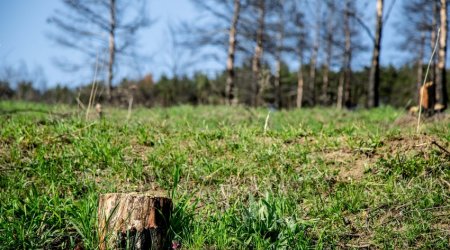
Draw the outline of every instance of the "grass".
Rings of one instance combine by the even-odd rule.
[[[136,109],[127,123],[127,110],[105,109],[105,119],[85,121],[84,115],[72,107],[0,101],[0,249],[73,248],[78,245],[90,250],[98,248],[96,217],[99,193],[124,191],[165,190],[173,197],[175,205],[171,220],[170,235],[185,249],[311,249],[348,248],[415,248],[450,249],[450,157],[431,143],[431,140],[448,149],[450,144],[450,123],[448,117],[423,122],[420,136],[415,133],[415,119],[389,107],[351,112],[320,108],[288,111],[272,112],[265,132],[266,109],[249,110],[242,108],[184,106],[171,108]]]

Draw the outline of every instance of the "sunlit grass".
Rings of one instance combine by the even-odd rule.
[[[397,122],[404,116],[403,112],[386,107],[368,111],[364,110],[352,112],[320,108],[274,112],[269,116],[268,131],[264,134],[264,125],[268,110],[263,109],[251,110],[243,108],[181,106],[172,108],[134,109],[130,121],[126,120],[127,110],[105,108],[105,118],[86,121],[82,113],[71,107],[24,103],[0,102],[0,249],[73,248],[77,245],[90,249],[98,248],[96,222],[98,194],[119,191],[166,190],[173,198],[175,205],[169,234],[186,249],[271,249],[348,248],[359,247],[382,248],[421,248],[448,249],[450,245],[450,157],[429,142],[434,140],[448,149],[450,144],[450,123],[448,118],[423,123],[422,135],[415,135],[415,122]]]

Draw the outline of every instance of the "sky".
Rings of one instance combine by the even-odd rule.
[[[10,66],[24,69],[31,74],[38,75],[48,88],[59,84],[73,86],[80,84],[80,79],[85,79],[91,77],[88,73],[81,73],[81,77],[77,74],[64,72],[54,64],[54,58],[62,56],[76,60],[80,58],[78,54],[57,45],[45,35],[52,29],[46,21],[57,8],[61,8],[60,0],[0,0],[0,67]],[[137,76],[151,72],[157,80],[162,74],[171,75],[170,62],[173,58],[169,25],[184,21],[193,23],[200,14],[189,0],[148,0],[149,17],[156,22],[143,31],[139,41],[140,45],[140,53],[151,56],[151,60],[147,60],[134,69],[122,70],[118,78],[130,75]],[[399,52],[395,45],[397,36],[391,22],[395,23],[399,15],[400,1],[397,1],[388,24],[385,28],[382,47],[381,61],[383,65],[400,63],[401,57]],[[207,73],[216,72],[225,66],[213,61],[208,61],[193,66],[190,71],[201,70]],[[355,60],[356,66],[361,65],[358,61],[368,62],[370,58],[370,49]],[[366,8],[371,11],[366,16],[371,16],[375,8]],[[387,0],[387,5],[391,1]],[[89,81],[81,80],[85,83]]]

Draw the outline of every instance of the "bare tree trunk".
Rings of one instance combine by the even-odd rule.
[[[299,65],[297,73],[297,88],[296,93],[297,91],[296,100],[296,107],[300,109],[301,108],[302,108],[304,92],[304,75],[303,71],[304,57],[303,58],[305,47],[305,43],[303,31],[303,25],[300,21],[300,23],[297,23],[297,27],[300,27],[300,31],[298,35],[298,42],[297,47],[298,45],[297,51],[299,59]]]
[[[229,35],[229,44],[227,62],[227,70],[226,89],[227,101],[228,105],[236,105],[238,102],[238,98],[236,93],[234,84],[235,82],[235,75],[234,64],[235,58],[237,26],[239,20],[240,10],[240,0],[234,0],[234,9],[233,18],[230,26]]]
[[[323,77],[322,92],[322,96],[321,101],[322,99],[322,105],[327,105],[328,101],[328,95],[329,77],[329,66],[328,55],[323,69]]]
[[[310,102],[313,107],[315,104],[315,92],[316,72],[316,68],[318,49],[319,47],[317,43],[316,42],[313,49],[313,53],[311,59],[310,65],[310,69],[309,76],[310,74],[309,81],[309,91],[311,96],[310,97]]]
[[[316,71],[316,67],[318,54],[320,43],[320,30],[321,26],[320,9],[320,1],[319,1],[315,4],[317,4],[316,19],[315,34],[315,40],[313,45],[313,49],[310,62],[309,83],[310,101],[310,103],[313,107],[315,104],[315,93]]]
[[[275,77],[274,81],[275,89],[275,103],[279,109],[282,107],[281,98],[282,100],[281,93],[281,59],[283,47],[284,31],[284,16],[283,9],[280,10],[279,22],[278,24],[279,28],[277,36],[278,36],[278,47],[276,53]],[[283,8],[284,2],[284,0],[280,0],[281,9],[282,8]]]
[[[436,93],[437,71],[437,57],[433,57],[430,72],[431,85],[429,85],[425,88],[419,86],[419,105],[422,105],[422,102],[426,102],[429,107],[434,107],[436,100]],[[432,13],[432,24],[430,38],[430,47],[431,51],[433,51],[437,41],[437,29],[436,29],[439,12],[438,5],[438,0],[433,0]],[[427,101],[421,100],[420,94],[423,88],[426,89],[427,97]],[[433,113],[433,109],[428,108],[429,112]]]
[[[330,13],[328,13],[326,41],[327,41],[326,48],[326,58],[323,71],[322,97],[321,100],[323,105],[327,105],[329,100],[328,99],[329,74],[329,68],[331,64],[332,55],[333,51],[333,43],[334,39],[333,30],[333,21],[332,17],[334,12],[335,12],[334,3],[331,3],[330,9]]]
[[[351,86],[350,82],[351,64],[351,41],[350,18],[350,1],[348,0],[345,2],[344,19],[344,29],[345,43],[344,50],[342,56],[342,70],[339,80],[337,95],[337,108],[342,109],[344,105],[349,106],[351,99]]]
[[[339,80],[338,88],[337,93],[337,107],[338,109],[342,109],[343,108],[344,96],[343,92],[345,79],[344,78],[344,72],[341,72],[341,74]]]
[[[437,28],[436,30],[437,22],[438,8],[438,4],[437,0],[433,0],[433,5],[432,22],[430,38],[430,47],[431,51],[433,51],[436,43],[437,35]],[[435,58],[432,58],[432,63],[430,71],[430,78],[433,83],[436,83],[436,69],[437,65],[436,60],[437,62],[437,57],[433,57]]]
[[[441,105],[444,110],[447,106],[448,97],[446,86],[446,61],[447,39],[447,29],[448,25],[447,20],[447,0],[440,0],[440,23],[441,33],[439,39],[439,48],[437,69],[436,82],[436,102]]]
[[[351,42],[350,18],[350,1],[348,0],[346,2],[346,8],[344,28],[345,37],[344,60],[344,73],[343,71],[344,77],[343,81],[344,87],[344,97],[343,95],[344,102],[343,104],[348,108],[352,105],[351,96],[351,83],[350,79],[351,75],[351,61],[352,57]]]
[[[302,107],[303,97],[304,82],[303,75],[303,66],[302,59],[300,59],[300,65],[297,74],[298,79],[297,84],[297,91],[296,106],[297,108],[301,108]]]
[[[423,59],[425,51],[425,39],[426,39],[424,30],[421,33],[420,47],[419,48],[417,64],[417,79],[416,83],[415,100],[416,98],[418,104],[420,105],[420,92],[421,86],[423,79]]]
[[[256,38],[256,43],[255,50],[252,62],[253,80],[256,87],[254,102],[254,107],[259,105],[262,93],[261,69],[261,61],[263,53],[263,41],[265,21],[265,0],[259,0],[258,5],[259,18],[258,19],[258,28]]]
[[[115,40],[116,18],[116,1],[114,0],[110,0],[110,18],[109,39],[109,52],[108,73],[108,78],[106,94],[108,100],[111,100],[111,95],[113,76],[113,69],[114,65],[116,48],[115,45]]]
[[[277,55],[276,63],[275,68],[276,66],[275,73],[274,81],[275,91],[275,105],[278,107],[276,108],[281,108],[281,79],[280,81],[281,75],[281,60]]]
[[[368,108],[379,107],[379,95],[380,73],[380,67],[379,62],[381,46],[382,31],[383,25],[383,6],[384,0],[377,0],[376,9],[376,26],[373,52],[372,59],[370,74],[369,78],[368,95]]]

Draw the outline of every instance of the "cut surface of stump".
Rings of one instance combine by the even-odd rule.
[[[169,225],[169,219],[172,209],[172,201],[165,193],[161,192],[150,191],[142,193],[115,193],[101,194],[99,198],[98,217],[98,223],[100,243],[100,250],[113,249],[167,249],[168,242],[167,233]]]

